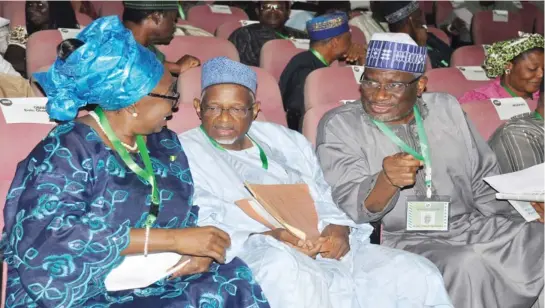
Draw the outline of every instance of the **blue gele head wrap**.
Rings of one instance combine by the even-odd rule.
[[[78,34],[77,38],[85,43],[75,50],[64,60],[58,58],[47,72],[35,73],[34,77],[47,94],[48,100],[46,108],[50,118],[62,121],[72,120],[76,117],[79,109],[89,104],[97,104],[105,110],[118,110],[134,104],[153,90],[163,76],[164,68],[153,53],[138,43],[129,30],[125,28],[117,16],[108,16],[96,20]]]
[[[226,57],[216,57],[205,62],[202,67],[201,82],[201,89],[204,91],[207,87],[218,84],[236,84],[241,85],[247,88],[255,95],[257,86],[257,75],[250,67],[239,62],[234,61]]]
[[[318,41],[328,39],[342,34],[350,31],[348,17],[345,13],[339,13],[335,13],[327,14],[313,18],[307,22],[306,27],[311,41]]]

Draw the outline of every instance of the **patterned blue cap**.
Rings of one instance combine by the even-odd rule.
[[[35,78],[47,94],[48,100],[46,108],[50,118],[62,121],[71,120],[75,118],[79,109],[88,104],[98,104],[105,110],[118,110],[134,104],[153,90],[163,76],[164,68],[153,53],[135,41],[133,35],[122,23],[116,15],[97,19],[78,34],[77,38],[85,43],[71,53],[69,57],[65,60],[57,58],[52,67],[46,72],[33,74]]]
[[[201,84],[201,89],[204,90],[210,86],[220,84],[236,84],[241,85],[249,89],[255,96],[257,85],[257,74],[248,66],[225,57],[216,57],[205,62],[202,67]]]
[[[328,39],[342,34],[350,30],[348,22],[348,16],[344,13],[335,13],[327,14],[313,18],[307,22],[306,26],[309,36],[312,41],[318,41]]]
[[[426,47],[419,47],[407,33],[377,33],[372,36],[368,46],[365,68],[372,68],[401,71],[412,73],[424,73],[426,60],[427,51]]]

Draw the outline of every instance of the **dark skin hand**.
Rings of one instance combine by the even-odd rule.
[[[531,204],[539,215],[540,215],[540,218],[538,220],[539,222],[544,223],[544,203],[542,202],[531,202]]]

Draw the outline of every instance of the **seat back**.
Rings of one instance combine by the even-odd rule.
[[[343,105],[339,102],[332,102],[332,103],[314,106],[312,109],[307,110],[303,118],[302,130],[302,134],[306,137],[308,141],[312,143],[315,148],[316,145],[317,129],[320,121],[325,114],[330,110]]]
[[[451,57],[451,67],[458,66],[482,66],[484,62],[485,58],[485,54],[484,49],[482,45],[468,45],[470,46],[465,46],[457,48],[453,53]]]
[[[120,17],[121,20],[124,11],[124,7],[122,1],[90,1],[93,6],[95,10],[100,17],[107,16],[116,15]]]
[[[57,56],[56,48],[62,41],[62,36],[58,30],[42,30],[34,33],[28,38],[26,52],[26,62],[27,76],[31,76],[36,71],[43,67],[52,65],[55,61]]]
[[[367,41],[365,35],[361,29],[355,26],[350,25],[351,38],[352,42],[364,45],[367,45]]]
[[[239,55],[235,46],[227,40],[215,37],[193,36],[175,36],[169,45],[158,45],[157,48],[166,55],[166,61],[176,62],[183,56],[187,54],[197,57],[202,63],[209,59],[220,56],[225,56],[235,61],[239,61]]]
[[[480,134],[487,141],[499,126],[506,122],[505,120],[501,120],[498,115],[495,108],[490,100],[483,100],[471,102],[461,105],[462,108],[467,115],[471,122],[473,123]],[[528,100],[527,102],[530,110],[534,110],[538,103],[534,100]]]
[[[522,8],[519,12],[519,13],[522,17],[522,31],[526,32],[527,33],[533,33],[534,31],[535,24],[538,17],[538,13],[539,11],[535,6],[531,4],[526,2],[521,2]]]
[[[85,27],[94,21],[93,20],[93,19],[88,16],[88,15],[77,12],[75,12],[76,19],[81,28]]]
[[[544,23],[545,21],[545,17],[543,12],[538,12],[538,15],[536,19],[535,26],[535,33],[540,33],[538,34],[544,35],[545,29]]]
[[[341,100],[355,100],[360,98],[359,83],[355,79],[352,67],[347,66],[345,67],[330,67],[318,69],[310,73],[306,80],[304,90],[304,96],[305,112],[317,106],[337,103]]]
[[[231,34],[237,29],[242,27],[242,25],[240,21],[230,21],[220,25],[216,30],[215,36],[219,38],[221,38],[228,39]]]
[[[508,22],[497,22],[493,21],[493,11],[482,11],[476,13],[473,18],[472,21],[471,31],[473,39],[474,45],[491,44],[498,41],[502,41],[518,37],[518,31],[522,31],[523,27],[522,20],[522,16],[518,13],[508,12]]]
[[[444,21],[448,20],[447,19],[453,11],[454,10],[452,5],[450,1],[434,1],[435,7],[435,25],[441,25]]]
[[[257,80],[256,101],[259,101],[261,105],[261,113],[270,121],[282,125],[287,126],[286,117],[283,107],[280,91],[276,80],[267,72],[263,69],[258,67],[250,67],[257,73]],[[178,90],[181,95],[180,100],[180,105],[187,105],[192,106],[194,98],[200,98],[201,94],[201,68],[197,67],[189,70],[180,76],[178,80]]]
[[[21,26],[26,27],[26,19],[25,15],[26,7],[26,1],[2,1],[1,6],[2,4],[2,17],[10,20],[10,28],[14,28],[16,26]]]
[[[426,91],[431,92],[443,92],[448,93],[456,97],[459,97],[468,91],[475,89],[490,82],[491,81],[473,81],[467,80],[457,67],[450,67],[448,68],[438,68],[426,71],[425,75],[427,76],[428,80]]]
[[[286,66],[293,57],[299,53],[306,51],[302,49],[297,49],[291,41],[282,39],[267,41],[263,46],[261,50],[260,57],[260,67],[267,71],[278,81],[282,73]]]
[[[450,46],[451,42],[450,38],[449,37],[445,32],[440,29],[433,27],[429,26],[427,30],[427,32],[434,34],[434,35],[445,43]]]
[[[216,29],[221,25],[227,22],[245,20],[249,19],[246,13],[242,9],[235,7],[230,7],[231,14],[226,14],[216,13],[212,12],[210,5],[197,5],[190,8],[187,14],[187,20],[191,23],[198,27],[211,33],[215,33]]]

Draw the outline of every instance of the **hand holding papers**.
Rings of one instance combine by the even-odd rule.
[[[297,237],[303,240],[316,240],[321,236],[317,229],[318,223],[318,218],[315,207],[314,201],[310,195],[307,184],[292,184],[264,185],[250,184],[246,183],[245,186],[250,192],[255,199],[245,199],[235,202],[247,215],[271,229],[284,228]]]
[[[544,176],[544,164],[540,164],[517,172],[489,177],[484,179],[486,182],[499,192],[496,196],[497,199],[507,199],[520,214],[529,222],[541,218],[534,208],[528,201],[543,202],[544,198],[544,187],[545,183]]]

